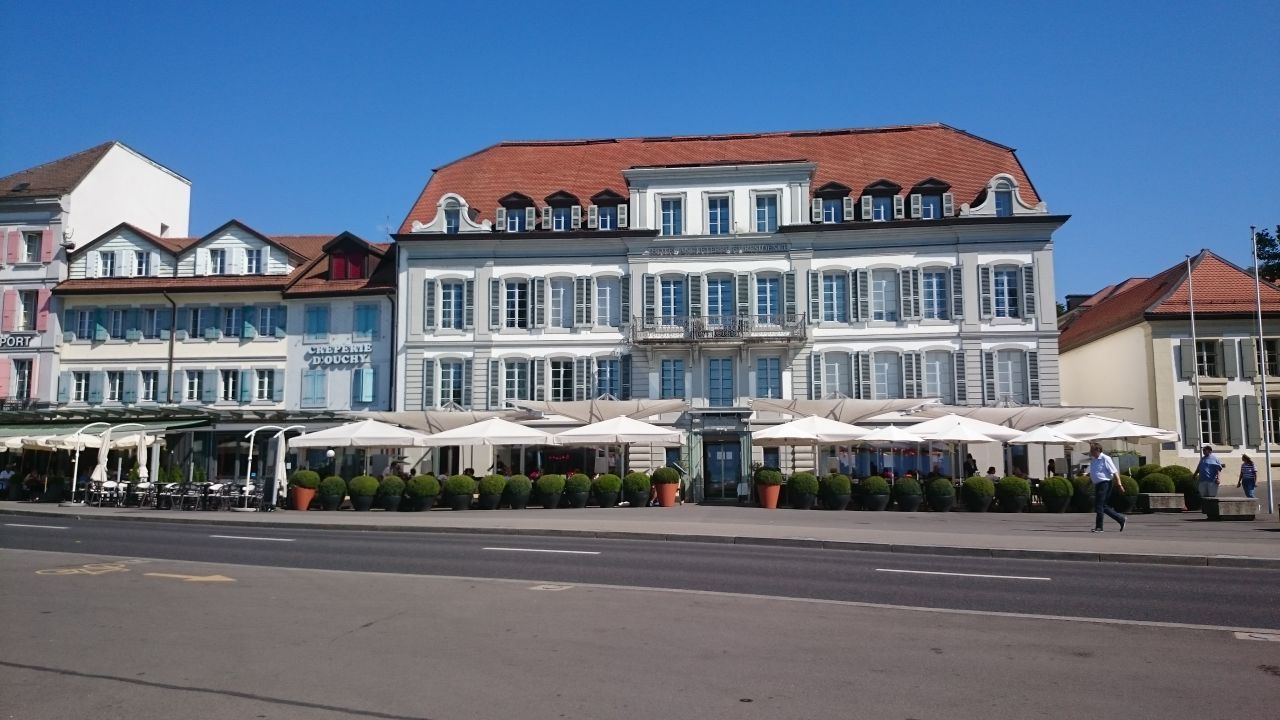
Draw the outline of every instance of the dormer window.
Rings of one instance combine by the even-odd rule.
[[[588,206],[587,229],[612,230],[628,227],[628,208],[627,199],[621,195],[607,189],[591,197],[592,204]]]
[[[543,209],[543,228],[561,232],[568,231],[575,231],[581,229],[581,206],[577,197],[561,189],[545,198],[546,205]]]
[[[902,187],[888,180],[880,180],[866,187],[861,198],[861,210],[862,220],[881,222],[905,218],[904,203],[901,193]]]
[[[227,265],[226,256],[227,254],[225,249],[212,249],[209,251],[210,259],[210,275],[223,275],[227,274]]]
[[[449,200],[445,206],[444,212],[445,218],[445,234],[456,234],[459,232],[461,216],[461,208],[456,200]]]
[[[912,188],[910,196],[910,217],[914,219],[935,220],[951,216],[953,212],[953,201],[949,184],[935,178],[929,178]]]
[[[260,248],[246,250],[246,258],[245,273],[252,275],[262,274],[263,270],[263,249]]]
[[[812,222],[826,224],[835,224],[853,220],[853,200],[850,196],[851,189],[839,183],[829,182],[816,190],[812,201],[811,216]]]
[[[893,196],[873,196],[873,211],[872,220],[878,222],[891,220],[893,216]]]
[[[1011,184],[1006,181],[1002,180],[995,185],[995,208],[997,217],[1010,217],[1013,213],[1013,193]]]
[[[354,249],[352,250],[340,251],[331,253],[329,279],[333,280],[350,279],[362,279],[366,277],[365,271],[366,267],[366,254]]]
[[[536,222],[536,211],[532,199],[520,193],[512,193],[498,200],[500,204],[495,213],[495,226],[499,231],[516,232],[522,232],[532,229]]]
[[[571,208],[567,207],[556,207],[552,209],[552,230],[557,231],[566,231],[572,228],[572,217]]]

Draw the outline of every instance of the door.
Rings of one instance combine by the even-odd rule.
[[[704,439],[704,499],[711,500],[735,499],[737,495],[737,485],[740,478],[742,453],[741,444],[737,438],[722,438],[720,439]]]

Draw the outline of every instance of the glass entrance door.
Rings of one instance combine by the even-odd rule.
[[[708,500],[733,499],[737,498],[737,486],[742,472],[741,467],[742,450],[740,441],[736,438],[704,439],[704,498]]]

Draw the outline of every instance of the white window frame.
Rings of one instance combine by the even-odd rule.
[[[223,248],[209,249],[209,274],[219,276],[227,274],[227,251]]]
[[[572,229],[572,206],[553,206],[551,214],[552,218],[552,230],[558,232],[564,232]]]
[[[872,353],[871,362],[873,381],[873,391],[875,399],[900,399],[904,396],[901,362],[901,356],[898,352],[879,351]]]
[[[151,252],[143,250],[135,250],[135,277],[151,277]]]
[[[574,374],[575,358],[557,357],[548,359],[548,376],[547,395],[549,401],[573,401],[575,380]]]
[[[255,399],[259,401],[269,401],[273,400],[274,392],[274,381],[275,371],[270,369],[259,369],[255,371]]]
[[[753,208],[754,212],[753,223],[754,231],[758,233],[774,233],[781,225],[781,193],[774,191],[753,192]],[[773,200],[774,228],[768,229],[767,209],[762,207],[762,200]],[[766,211],[763,224],[761,216],[762,211]]]
[[[1026,354],[1024,350],[1012,349],[1001,349],[994,352],[994,359],[995,363],[994,374],[997,400],[1011,400],[1019,403],[1026,404],[1029,398],[1028,389],[1028,379],[1026,375]]]
[[[705,314],[708,321],[712,323],[721,323],[729,321],[736,315],[736,298],[735,277],[719,274],[705,276]],[[713,313],[713,307],[718,311]]]
[[[467,380],[465,376],[465,363],[459,359],[454,358],[441,360],[438,364],[440,371],[440,380],[438,384],[439,405],[444,406],[452,403],[464,408],[465,391]]]
[[[256,307],[256,326],[259,337],[274,337],[275,331],[275,317],[277,310],[276,306],[267,305]]]
[[[703,214],[705,234],[719,236],[731,235],[734,231],[734,225],[733,194],[728,192],[714,192],[703,194]],[[719,231],[713,231],[712,222],[712,203],[724,200],[724,209],[719,218],[716,224]]]
[[[71,402],[87,402],[87,397],[90,373],[85,371],[76,371],[72,373],[72,385]]]
[[[950,320],[949,269],[941,267],[929,267],[921,270],[921,315],[923,319],[936,320]],[[941,278],[940,283],[936,282],[937,278]],[[935,281],[931,285],[931,277]]]
[[[688,277],[681,275],[675,276],[663,276],[658,279],[659,301],[659,319],[662,324],[669,325],[677,325],[688,315],[689,287]],[[680,289],[680,298],[683,302],[678,304],[676,288]]]
[[[126,330],[126,325],[125,320],[127,311],[125,309],[113,308],[108,311],[108,337],[112,339],[121,339],[125,338]]]
[[[684,358],[661,358],[658,367],[659,374],[658,381],[659,399],[685,399],[687,395],[686,377],[687,363]]]
[[[755,397],[760,398],[780,399],[782,395],[782,361],[780,357],[774,356],[756,357],[756,370]],[[776,386],[772,381],[776,380]]]
[[[14,358],[13,363],[13,379],[9,391],[12,398],[16,400],[24,401],[31,398],[31,377],[34,361],[28,358]]]
[[[42,232],[24,232],[22,235],[23,240],[22,251],[22,256],[19,262],[30,264],[37,264],[41,262],[42,250]]]
[[[85,310],[81,309],[76,311],[76,318],[75,333],[78,340],[93,340],[95,327],[95,312],[91,310]]]
[[[503,327],[511,329],[527,329],[532,327],[532,319],[530,315],[530,304],[529,300],[532,289],[532,282],[526,278],[508,278],[503,281]]]
[[[105,373],[104,394],[104,401],[117,403],[122,401],[123,389],[123,379],[124,373],[121,371],[108,371]]]
[[[99,255],[99,262],[100,276],[106,278],[117,277],[116,256],[115,252],[101,252]]]
[[[18,292],[18,302],[16,310],[17,317],[14,318],[14,332],[35,332],[37,317],[39,310],[39,293],[35,290],[23,290]]]
[[[503,407],[513,407],[512,402],[516,400],[529,400],[529,374],[531,370],[531,361],[523,358],[511,358],[503,361]]]
[[[775,274],[765,274],[755,276],[755,286],[756,319],[758,323],[767,324],[781,324],[784,311],[782,292],[782,276]]]
[[[239,402],[240,396],[240,369],[223,369],[219,371],[220,389],[219,397],[224,402]]]
[[[685,234],[686,219],[684,210],[685,203],[683,195],[659,195],[656,199],[658,227],[660,236],[669,237],[681,236]],[[674,212],[672,213],[671,232],[668,232],[668,212],[666,206],[668,202],[674,203],[674,207],[679,209],[680,222],[679,227],[674,227]]]
[[[880,322],[897,322],[899,318],[900,291],[899,286],[899,273],[896,269],[876,268],[869,272],[871,311],[871,319]]]
[[[203,381],[203,370],[193,369],[189,369],[185,371],[185,390],[184,397],[187,402],[198,402],[202,401]]]
[[[263,274],[263,259],[264,253],[263,248],[246,249],[245,274],[254,275],[258,275]]]
[[[992,308],[992,318],[1011,319],[1021,318],[1021,294],[1022,288],[1020,282],[1021,277],[1018,266],[1010,265],[999,265],[992,268],[991,292]]]
[[[923,388],[924,397],[936,397],[946,404],[954,404],[954,354],[952,350],[941,351],[936,350],[923,352],[921,356]]]
[[[144,370],[140,372],[139,383],[139,393],[138,400],[141,402],[157,402],[157,396],[159,375],[159,371],[155,370]]]
[[[605,276],[596,278],[595,285],[596,298],[595,321],[596,326],[605,327],[620,327],[622,322],[621,315],[621,283],[625,280],[616,276]]]
[[[574,325],[575,300],[574,293],[574,278],[562,276],[555,276],[547,279],[547,326],[551,328],[564,329],[571,329]]]
[[[825,271],[820,274],[822,306],[822,322],[828,322],[845,323],[849,322],[849,304],[850,282],[848,274],[842,271]],[[843,294],[836,291],[843,285]]]
[[[440,290],[440,328],[458,330],[465,328],[465,282],[461,280],[440,280],[439,284]]]

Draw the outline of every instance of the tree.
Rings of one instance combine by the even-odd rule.
[[[1280,226],[1278,224],[1274,233],[1264,228],[1256,232],[1255,238],[1260,266],[1260,274],[1265,280],[1274,281],[1280,277]]]

